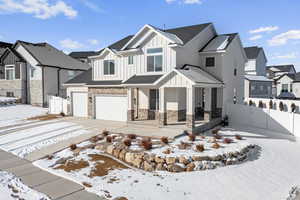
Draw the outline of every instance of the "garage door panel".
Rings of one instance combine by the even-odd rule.
[[[72,97],[73,111],[73,116],[80,117],[87,117],[88,115],[88,107],[87,103],[88,101],[88,97],[87,93],[73,93]]]
[[[96,110],[95,108],[96,115],[96,119],[106,120],[119,121],[127,121],[127,104],[128,104],[126,96],[97,96],[95,101],[96,105]]]

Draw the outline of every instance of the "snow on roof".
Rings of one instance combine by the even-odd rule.
[[[217,37],[212,40],[203,50],[204,52],[207,51],[213,51],[224,50],[228,44],[229,40],[230,37],[226,35],[221,35]]]
[[[274,80],[269,79],[264,76],[260,76],[250,75],[245,75],[245,78],[252,81],[267,81],[271,82]]]

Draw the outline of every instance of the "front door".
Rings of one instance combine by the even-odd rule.
[[[156,119],[156,115],[159,109],[159,90],[157,89],[150,89],[149,94],[149,119],[152,120]]]

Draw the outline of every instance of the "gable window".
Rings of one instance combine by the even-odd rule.
[[[68,79],[72,79],[75,75],[75,71],[68,71]]]
[[[133,56],[128,56],[128,65],[133,65]]]
[[[114,75],[115,73],[115,64],[114,60],[105,60],[104,63],[104,75]]]
[[[151,49],[147,49],[147,72],[161,72],[162,70],[163,61],[162,50],[163,52],[162,48],[149,48]]]
[[[282,84],[282,92],[288,92],[288,84]]]
[[[215,65],[215,57],[206,57],[205,66],[208,67],[214,67]]]
[[[8,80],[14,80],[15,78],[15,70],[14,66],[6,66],[5,69],[5,79]]]

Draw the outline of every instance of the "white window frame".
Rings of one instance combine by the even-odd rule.
[[[134,56],[133,55],[129,55],[128,58],[128,65],[130,66],[134,65]],[[129,62],[132,61],[132,63]],[[132,60],[131,61],[131,59],[132,59]]]
[[[15,65],[5,65],[5,80],[16,80],[15,77]],[[7,74],[7,72],[6,74],[7,70],[13,70],[13,79],[7,79],[7,76],[6,78]],[[8,68],[10,69],[7,69]]]
[[[164,59],[163,55],[164,49],[161,47],[150,47],[146,49],[146,72],[149,73],[161,73],[163,72],[163,68],[164,64],[163,66]],[[161,71],[156,71],[155,64],[155,58],[154,61],[154,71],[148,71],[148,56],[162,56],[162,67]],[[162,51],[158,53],[148,53],[149,48],[150,49],[162,49]]]
[[[103,75],[106,76],[115,76],[116,74],[116,64],[115,60],[111,59],[107,59],[109,60],[103,60]],[[110,61],[111,63],[111,60],[114,64],[114,72],[112,75],[110,72],[110,66],[109,69],[109,74],[105,74],[104,71],[105,73],[105,61]]]

